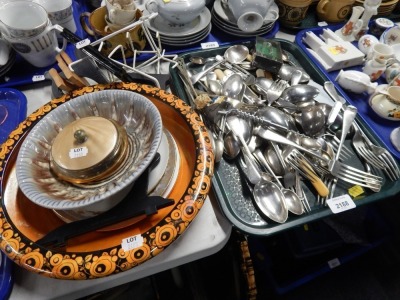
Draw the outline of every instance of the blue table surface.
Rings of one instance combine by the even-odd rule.
[[[22,57],[17,54],[16,61],[11,70],[5,74],[4,78],[0,78],[0,87],[13,87],[30,84],[34,83],[33,78],[34,76],[43,75],[52,67],[59,69],[56,63],[48,67],[42,68],[37,68],[24,61]],[[235,36],[231,36],[225,33],[220,31],[214,26],[208,36],[200,42],[186,47],[179,47],[163,46],[166,55],[177,54],[193,51],[201,49],[201,43],[217,42],[220,46],[252,39],[256,38],[254,37],[244,38]],[[88,36],[88,35],[79,24],[80,24],[80,15],[84,12],[90,11],[90,8],[86,5],[86,1],[73,0],[74,16],[77,27],[76,35],[83,39],[90,38],[93,42],[93,38]],[[275,21],[274,25],[268,33],[262,36],[266,38],[273,38],[279,29],[279,23]],[[75,45],[68,43],[65,51],[71,58],[75,59]],[[144,61],[151,57],[149,54],[142,54],[137,57],[137,61]]]
[[[308,50],[307,46],[302,40],[306,33],[307,32],[312,32],[318,36],[322,33],[324,28],[328,28],[334,31],[343,26],[343,24],[339,25],[320,27],[302,30],[296,36],[295,41],[306,54],[314,63],[335,85],[339,93],[345,98],[348,103],[357,107],[359,116],[381,140],[382,144],[398,159],[400,159],[400,152],[396,149],[394,147],[390,140],[390,133],[396,128],[400,126],[400,122],[385,119],[376,114],[368,104],[369,96],[366,92],[359,94],[344,90],[339,85],[335,80],[340,70],[336,71],[327,72],[323,66],[313,56]],[[362,65],[358,66],[350,67],[342,70],[354,70],[361,71]],[[380,78],[377,82],[380,84],[385,84],[387,83],[384,78]],[[357,46],[357,40],[352,43]]]

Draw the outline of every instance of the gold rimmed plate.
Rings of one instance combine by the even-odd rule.
[[[159,254],[182,234],[194,219],[203,205],[210,189],[214,159],[208,133],[198,114],[183,101],[174,95],[155,87],[133,83],[113,83],[105,85],[97,85],[76,90],[71,93],[55,99],[43,106],[33,113],[14,130],[0,149],[1,202],[0,217],[1,234],[0,241],[0,248],[9,258],[22,267],[43,276],[61,279],[81,280],[104,277],[131,269]],[[27,134],[41,118],[57,107],[80,95],[108,89],[122,89],[138,93],[150,99],[157,107],[161,113],[163,125],[173,137],[179,152],[179,170],[176,181],[167,198],[174,199],[174,205],[161,209],[155,214],[136,221],[133,225],[110,231],[95,231],[70,239],[63,250],[58,250],[36,244],[37,240],[64,223],[52,210],[37,205],[25,197],[18,186],[15,171],[15,165],[20,145]],[[128,245],[124,241],[134,236],[143,242]]]

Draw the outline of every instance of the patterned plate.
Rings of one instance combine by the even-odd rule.
[[[183,101],[174,95],[155,87],[133,83],[113,83],[111,84],[85,87],[51,101],[33,113],[14,130],[0,149],[1,206],[0,211],[0,249],[12,260],[23,268],[47,277],[60,279],[83,280],[104,277],[131,269],[159,254],[182,234],[195,218],[202,207],[210,189],[213,172],[214,158],[208,133],[198,114]],[[133,225],[110,231],[96,231],[68,240],[66,247],[62,250],[47,248],[35,243],[40,238],[63,223],[51,210],[38,206],[25,197],[18,187],[15,171],[15,163],[19,148],[24,138],[37,122],[52,110],[73,98],[88,93],[107,89],[120,89],[133,91],[150,99],[158,108],[162,116],[163,125],[173,136],[179,150],[180,159],[179,172],[176,182],[168,197],[176,201],[174,205],[161,209],[155,214],[141,220]],[[141,242],[128,245],[124,242],[131,237]]]

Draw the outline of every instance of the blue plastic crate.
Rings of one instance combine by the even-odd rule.
[[[27,112],[27,100],[25,95],[21,92],[15,89],[9,88],[0,88],[0,144],[4,143],[11,132],[26,118]]]

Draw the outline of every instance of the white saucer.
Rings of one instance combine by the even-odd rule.
[[[205,29],[210,24],[211,20],[211,14],[208,8],[206,7],[196,19],[189,23],[180,25],[176,24],[172,24],[164,19],[159,15],[152,19],[146,21],[148,26],[151,31],[155,32],[159,32],[160,36],[177,37],[190,36],[199,32]],[[143,14],[145,16],[149,14],[149,11],[144,11]]]
[[[393,129],[390,135],[390,140],[393,145],[397,151],[400,151],[400,127],[396,127],[398,128]]]
[[[164,173],[167,166],[168,162],[170,147],[168,141],[168,139],[165,133],[166,129],[164,129],[164,131],[159,148],[158,147],[158,152],[160,155],[160,160],[156,167],[152,169],[149,175],[148,189],[148,193],[152,191],[156,186],[161,179]]]
[[[235,31],[240,30],[237,24],[233,24],[229,22],[229,23],[220,18],[215,11],[215,9],[212,9],[211,14],[213,23],[214,22],[218,22],[220,25],[225,27],[233,31]],[[254,33],[265,30],[271,28],[274,24],[276,22],[270,22],[268,23],[264,23],[258,30],[251,32],[243,32],[246,33],[254,35]]]
[[[244,37],[252,37],[256,35],[264,35],[271,31],[274,25],[274,23],[267,24],[262,26],[259,30],[251,32],[246,32],[242,31],[235,25],[230,25],[227,23],[223,23],[220,18],[216,17],[215,14],[212,14],[213,18],[212,19],[212,23],[220,30],[228,34],[233,36]]]
[[[208,27],[204,30],[198,34],[194,35],[190,37],[177,38],[173,38],[165,37],[161,36],[160,39],[163,44],[171,46],[183,46],[195,44],[201,41],[206,38],[211,31],[212,25],[211,27],[211,22]],[[153,37],[156,37],[153,35],[152,33]]]
[[[172,135],[167,131],[165,131],[170,146],[170,150],[169,155],[167,167],[161,179],[158,183],[156,188],[148,195],[152,196],[161,196],[167,198],[172,190],[176,182],[179,173],[180,167],[180,156],[178,147]]]

